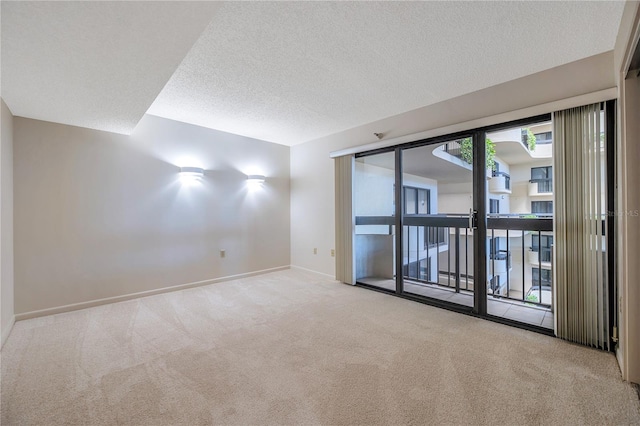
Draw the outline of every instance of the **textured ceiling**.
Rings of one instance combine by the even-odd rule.
[[[14,115],[121,133],[130,133],[137,124],[212,18],[219,5],[213,3],[157,2],[12,2],[2,1],[2,96]]]
[[[145,112],[159,116],[283,144],[294,145],[537,72],[613,49],[624,2],[127,2],[2,2],[2,97],[15,115],[129,134]]]
[[[613,49],[624,3],[618,2],[343,2],[248,3],[225,3],[150,109],[148,113],[290,146],[527,75]]]

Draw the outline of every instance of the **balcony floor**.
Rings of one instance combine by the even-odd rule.
[[[549,309],[528,304],[514,300],[500,299],[489,296],[487,302],[488,315],[504,318],[527,324],[538,326],[552,330],[554,326],[553,312]],[[435,299],[450,302],[469,307],[473,307],[473,293],[463,290],[458,294],[452,289],[445,287],[436,285],[414,282],[405,280],[404,286],[405,292]],[[365,284],[389,290],[395,290],[395,281],[390,279],[370,277],[360,279],[357,281]]]

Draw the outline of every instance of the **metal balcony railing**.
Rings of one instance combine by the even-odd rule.
[[[475,235],[469,227],[469,218],[465,215],[441,215],[403,215],[403,242],[402,253],[403,263],[400,270],[405,280],[417,283],[422,283],[444,287],[456,292],[466,291],[473,292],[475,288],[473,242]],[[532,266],[541,269],[550,267],[544,259],[548,258],[551,263],[553,258],[544,249],[535,266],[526,261],[526,254],[531,246],[530,237],[553,231],[553,220],[550,215],[512,214],[487,216],[487,239],[501,238],[501,247],[492,253],[489,249],[486,254],[488,262],[494,262],[487,270],[487,275],[484,280],[488,297],[513,300],[535,306],[549,307],[553,296],[551,287],[543,274],[539,274],[538,279],[533,281]],[[388,234],[394,234],[394,216],[357,216],[355,226],[383,225],[388,227]],[[438,237],[430,240],[429,235]],[[506,270],[501,264],[506,262]]]
[[[447,143],[442,146],[442,150],[455,157],[462,159],[461,146],[461,144],[457,141],[452,141]]]

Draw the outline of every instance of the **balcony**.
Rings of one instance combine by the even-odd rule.
[[[490,271],[491,275],[495,276],[500,274],[505,273],[511,268],[511,253],[505,250],[501,250],[496,253],[491,253],[489,257]]]
[[[487,288],[487,310],[490,315],[553,329],[553,313],[549,310],[552,299],[552,287],[548,287],[549,277],[548,268],[527,264],[526,254],[532,245],[529,235],[536,234],[540,241],[542,233],[548,234],[553,231],[553,218],[545,216],[528,215],[494,215],[487,217],[486,266],[486,276],[483,280]],[[399,264],[398,274],[402,274],[404,293],[409,296],[425,297],[472,308],[474,304],[474,293],[478,288],[474,274],[474,232],[469,227],[469,217],[463,214],[434,214],[430,215],[404,215],[403,225],[402,260]],[[355,216],[357,236],[374,226],[382,233],[392,236],[396,218],[389,216]],[[357,275],[357,281],[361,284],[395,292],[397,275],[394,268],[393,278],[379,274]],[[368,256],[375,258],[376,253],[358,253],[360,247],[356,247],[357,257]],[[385,258],[394,261],[394,247],[386,253]],[[500,246],[489,243],[492,238],[501,238]],[[533,272],[536,267],[539,272],[535,277]]]
[[[510,175],[504,172],[498,172],[494,171],[490,180],[489,181],[489,191],[493,193],[511,194]]]
[[[530,249],[527,254],[527,262],[533,265],[541,265],[546,267],[550,267],[551,263],[551,255],[550,251],[543,251],[542,255],[542,259],[540,259],[539,251],[533,250],[535,249]]]
[[[551,268],[551,248],[546,248],[548,249],[543,248],[542,253],[542,259],[540,256],[540,252],[535,247],[528,250],[527,255],[527,261],[533,265],[541,265],[544,267]]]
[[[534,179],[529,181],[528,188],[528,193],[530,197],[536,196],[540,196],[551,195],[553,190],[553,183],[552,179]]]

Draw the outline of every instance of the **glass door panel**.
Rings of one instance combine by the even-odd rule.
[[[384,153],[355,158],[354,185],[354,213],[356,223],[354,241],[356,279],[358,283],[396,291],[395,238],[395,152]]]
[[[552,309],[553,291],[552,278],[553,260],[552,256],[553,234],[553,185],[552,172],[553,158],[552,153],[553,142],[551,121],[486,133],[491,147],[490,176],[487,189],[488,208],[487,221],[487,263],[487,314],[546,328],[553,329],[553,313]]]
[[[407,293],[454,303],[470,307],[474,307],[474,254],[473,233],[469,226],[469,213],[473,206],[472,141],[470,137],[405,149],[402,152],[402,181],[404,200],[402,214],[403,227],[402,232],[402,259],[403,291]]]

